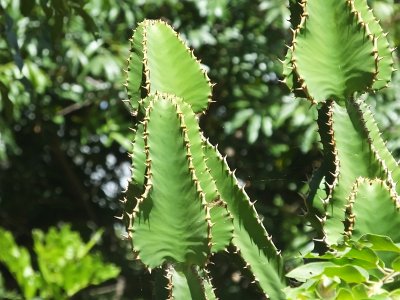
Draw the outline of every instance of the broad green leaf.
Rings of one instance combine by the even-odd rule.
[[[0,229],[0,262],[5,265],[10,272],[18,283],[21,288],[23,294],[26,299],[31,299],[35,297],[38,289],[40,288],[40,281],[39,274],[33,270],[31,263],[31,258],[29,253],[27,249],[23,247],[19,247],[16,243],[11,233],[1,228]]]
[[[380,235],[372,234],[366,234],[359,238],[358,242],[376,251],[388,251],[398,253],[400,253],[400,246],[395,244],[389,237]]]
[[[286,274],[286,277],[293,278],[297,280],[302,282],[320,275],[324,272],[326,268],[331,267],[335,267],[335,264],[331,262],[311,262],[298,267]]]
[[[262,116],[257,114],[255,114],[250,118],[248,127],[247,128],[248,142],[251,144],[253,144],[257,139],[259,135],[260,129],[261,128]]]
[[[71,296],[90,285],[98,284],[115,277],[119,274],[120,269],[112,264],[105,263],[99,254],[89,252],[99,239],[102,232],[101,230],[97,231],[88,243],[84,243],[80,237],[79,233],[72,231],[68,225],[64,225],[59,229],[51,228],[46,234],[39,230],[33,230],[34,248],[38,258],[38,264],[43,282],[40,291],[41,298],[47,298]]]
[[[348,258],[357,261],[357,263],[353,263],[359,265],[365,268],[372,268],[376,267],[379,262],[379,258],[374,251],[369,248],[365,247],[360,249],[355,247],[352,247],[348,252],[343,255],[344,258]]]
[[[353,296],[351,290],[345,289],[346,288],[341,288],[340,290],[339,288],[336,299],[339,300],[356,300]]]
[[[366,285],[362,284],[358,284],[351,288],[352,292],[353,296],[354,294],[355,299],[368,299],[368,290]]]
[[[391,266],[394,271],[399,272],[400,272],[400,257],[398,257],[392,262]]]
[[[332,277],[336,276],[349,283],[360,283],[368,281],[369,275],[367,271],[362,268],[358,266],[349,265],[346,265],[342,266],[338,266],[326,267],[323,273],[327,276]]]
[[[304,89],[312,100],[316,102],[322,102],[328,99],[343,100],[347,98],[357,91],[364,91],[372,84],[376,71],[376,58],[373,53],[374,49],[373,36],[368,34],[363,24],[359,22],[356,14],[352,12],[348,1],[327,0],[323,1],[315,0],[304,1],[304,14],[293,40],[292,64],[301,81],[304,82]]]
[[[129,229],[132,239],[134,251],[138,253],[142,261],[151,268],[159,266],[166,262],[181,263],[203,265],[210,251],[210,226],[203,192],[198,184],[194,172],[190,170],[193,166],[189,142],[184,130],[184,126],[177,110],[178,106],[173,97],[156,96],[149,106],[145,118],[145,142],[147,170],[147,178],[146,188],[134,211],[133,221]]]

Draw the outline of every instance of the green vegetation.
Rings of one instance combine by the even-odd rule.
[[[0,247],[2,250],[0,254],[0,262],[6,266],[17,282],[22,291],[23,300],[24,299],[37,299],[38,295],[42,299],[68,299],[76,293],[90,285],[99,284],[109,279],[116,277],[120,271],[118,267],[112,264],[104,263],[99,253],[90,253],[91,250],[101,237],[102,231],[97,231],[88,243],[83,243],[78,233],[71,230],[69,226],[65,225],[59,229],[51,228],[46,234],[39,230],[34,230],[33,235],[34,249],[37,259],[38,271],[33,268],[30,255],[27,249],[23,247],[19,247],[16,243],[10,232],[0,229]],[[3,292],[0,296],[6,299],[10,297],[7,292]],[[16,295],[11,298],[22,299]]]
[[[306,1],[233,1],[117,0],[0,1],[0,154],[0,226],[8,229],[0,241],[12,245],[14,252],[0,250],[1,258],[17,252],[18,260],[0,262],[0,291],[2,297],[13,299],[34,297],[61,299],[73,295],[73,299],[188,299],[261,299],[267,295],[274,299],[316,299],[386,299],[398,297],[399,284],[398,253],[398,145],[399,77],[395,71],[388,89],[397,54],[393,49],[400,41],[400,5],[392,1]],[[93,247],[97,242],[99,228],[105,228],[101,244],[96,245],[103,259],[121,267],[121,273],[114,267],[101,267],[96,280],[89,280],[91,272],[103,264],[99,256],[87,254],[62,267],[68,256],[66,243],[80,249]],[[79,235],[64,227],[59,231],[49,228],[59,223],[71,223]],[[297,97],[310,100],[294,101],[280,81],[284,80]],[[279,59],[285,56],[285,38],[290,45],[282,71]],[[121,221],[113,217],[122,213],[118,199],[123,199],[125,212]],[[129,244],[119,237],[125,232],[123,222],[128,229]],[[128,177],[132,177],[125,195],[120,195]],[[85,246],[80,237],[88,238],[97,235]],[[24,279],[26,274],[33,276],[27,285]],[[112,278],[116,279],[98,286],[91,286]],[[167,23],[181,33],[178,38]],[[290,38],[289,17],[294,33]],[[368,5],[382,22],[377,22]],[[130,47],[128,42],[137,23]],[[317,126],[322,148],[317,142]],[[186,44],[194,48],[197,59]],[[167,21],[142,21],[147,18]],[[300,215],[304,208],[306,220]],[[125,83],[127,94],[121,87]]]

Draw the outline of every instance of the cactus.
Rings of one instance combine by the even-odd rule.
[[[215,299],[212,283],[206,268],[212,254],[227,249],[230,244],[241,255],[265,294],[272,299],[284,299],[282,289],[285,285],[283,275],[282,258],[271,240],[244,190],[240,188],[237,180],[216,148],[207,141],[201,132],[198,122],[198,114],[204,113],[211,101],[212,84],[198,61],[170,26],[161,21],[146,20],[139,24],[132,37],[125,84],[129,98],[126,102],[138,120],[135,126],[135,136],[132,149],[132,177],[125,196],[125,211],[123,217],[135,255],[150,269],[163,268],[170,299]]]
[[[157,280],[157,293],[160,298],[160,285],[165,285],[168,299],[216,299],[212,282],[207,269],[210,257],[217,252],[233,248],[242,258],[266,296],[272,299],[285,299],[282,259],[258,216],[253,204],[220,153],[203,135],[199,126],[199,116],[205,112],[211,102],[212,84],[194,55],[169,25],[161,21],[146,20],[139,24],[132,37],[125,84],[129,98],[126,102],[137,120],[132,150],[132,177],[124,199],[125,209],[123,217],[134,254],[151,270],[157,268],[156,274],[163,274],[165,278]],[[284,62],[285,82],[296,96],[309,99],[318,109],[318,123],[324,156],[324,161],[311,180],[306,204],[308,217],[324,244],[332,249],[350,240],[360,240],[367,234],[387,235],[395,242],[400,242],[400,195],[400,169],[382,139],[378,128],[362,94],[382,89],[389,83],[393,68],[392,51],[384,33],[365,0],[301,0],[291,0],[290,5],[293,40]]]
[[[318,122],[324,157],[323,164],[310,181],[310,191],[306,202],[309,220],[316,228],[320,237],[326,245],[330,246],[342,243],[351,237],[358,238],[367,233],[388,235],[396,242],[400,242],[400,217],[399,213],[400,203],[400,169],[382,139],[377,125],[361,93],[376,91],[388,85],[393,69],[392,51],[387,40],[386,36],[365,0],[329,0],[325,1],[311,0],[302,0],[301,2],[291,1],[293,40],[284,62],[285,83],[294,91],[296,96],[308,98],[318,108]]]

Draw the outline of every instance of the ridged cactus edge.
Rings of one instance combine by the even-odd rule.
[[[328,246],[342,243],[352,235],[353,228],[362,233],[378,233],[372,223],[385,224],[389,223],[398,224],[400,216],[398,210],[400,202],[399,191],[400,169],[383,141],[378,127],[370,110],[365,103],[363,93],[379,90],[389,84],[393,70],[392,50],[386,36],[365,0],[317,1],[313,0],[291,1],[293,36],[292,45],[288,47],[283,73],[287,84],[298,97],[305,97],[318,106],[318,123],[324,157],[322,165],[310,182],[310,190],[306,203],[308,212],[307,216],[318,232],[317,236]],[[365,197],[366,186],[371,186],[369,197],[374,199],[380,207],[390,207],[394,212],[378,216],[364,208],[371,206],[368,201],[358,200]],[[400,241],[400,235],[390,229],[393,240]],[[382,189],[387,191],[384,197]]]
[[[135,256],[150,270],[161,268],[165,270],[169,299],[188,299],[188,294],[197,299],[215,299],[212,283],[206,267],[214,253],[232,248],[244,259],[246,267],[253,273],[255,282],[259,284],[265,295],[273,299],[285,299],[282,290],[285,286],[282,258],[265,229],[252,203],[217,149],[208,142],[199,128],[199,115],[204,113],[211,101],[212,85],[200,63],[174,30],[163,21],[146,20],[139,24],[133,34],[126,72],[127,103],[137,121],[134,127],[135,137],[132,146],[132,177],[123,200],[126,212],[122,215]]]

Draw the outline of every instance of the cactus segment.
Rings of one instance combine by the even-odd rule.
[[[313,103],[325,102],[327,99],[342,100],[352,96],[354,92],[363,91],[371,86],[377,73],[377,65],[378,57],[375,39],[364,22],[358,18],[359,14],[354,9],[353,0],[327,0],[323,1],[315,0],[302,0],[303,14],[299,25],[295,31],[293,39],[292,62],[293,71],[297,74],[301,87]]]
[[[131,45],[130,52],[127,62],[126,79],[125,85],[128,97],[128,101],[131,109],[135,114],[138,109],[139,104],[142,94],[144,87],[142,86],[143,62],[144,57],[143,48],[143,30],[144,30],[143,26],[138,26],[134,31],[131,39],[130,40]]]
[[[281,289],[285,287],[283,276],[283,270],[282,259],[271,239],[268,235],[254,208],[244,190],[239,188],[237,180],[232,173],[216,148],[205,142],[205,152],[207,160],[206,162],[211,174],[215,181],[219,192],[226,201],[228,210],[233,217],[233,222],[234,230],[232,244],[237,247],[242,257],[253,273],[256,279],[265,293],[272,299],[284,299],[284,295]]]
[[[127,188],[124,202],[125,206],[124,208],[125,212],[132,212],[137,203],[136,199],[142,195],[144,191],[145,181],[146,163],[145,146],[143,132],[144,134],[144,129],[142,124],[139,124],[136,131],[132,149],[131,158],[132,158],[131,175],[132,173],[131,179],[128,183],[128,188]],[[124,221],[126,226],[129,226],[130,219],[129,213],[123,215]]]
[[[379,56],[378,62],[378,72],[376,81],[373,84],[372,89],[377,90],[384,88],[390,82],[393,70],[393,63],[392,51],[389,43],[379,23],[374,16],[372,11],[369,7],[366,0],[354,0],[354,5],[355,9],[359,12],[359,16],[368,26],[370,31],[377,39],[377,48]]]
[[[382,138],[378,126],[375,121],[371,112],[368,108],[366,104],[361,101],[357,101],[352,105],[355,105],[358,116],[362,121],[369,145],[379,163],[380,167],[381,176],[379,177],[386,181],[385,182],[390,190],[392,195],[396,198],[397,205],[400,206],[400,169],[397,162],[387,148],[385,143]]]
[[[133,212],[133,221],[128,229],[132,238],[134,251],[139,253],[141,260],[151,268],[161,265],[166,261],[177,263],[204,265],[209,254],[210,232],[209,210],[206,205],[203,192],[193,171],[192,157],[190,151],[189,141],[174,98],[156,95],[149,105],[144,121],[144,134],[147,169],[146,174],[147,179],[145,190]]]
[[[373,157],[373,154],[367,144],[365,135],[358,118],[355,118],[355,108],[349,101],[347,107],[343,107],[332,101],[332,125],[332,131],[335,150],[336,172],[337,178],[331,183],[333,186],[326,210],[326,214],[327,218],[325,224],[326,240],[329,245],[341,242],[343,236],[344,224],[343,226],[344,218],[343,211],[346,204],[346,198],[350,195],[353,184],[358,177],[375,178],[379,173],[379,166]]]
[[[323,217],[325,213],[325,201],[328,195],[327,192],[325,179],[326,169],[326,163],[324,162],[314,173],[311,178],[309,182],[309,191],[307,196],[305,200],[306,212],[305,216],[312,226],[320,235],[316,238],[322,239],[324,235],[321,235],[323,230],[322,228],[321,217]]]
[[[192,106],[194,113],[204,112],[207,108],[211,98],[211,85],[209,79],[198,61],[190,50],[179,37],[177,33],[168,25],[164,21],[146,20],[139,24],[132,38],[132,43],[131,55],[129,59],[127,82],[126,84],[131,101],[134,108],[138,106],[136,102],[150,94],[161,93],[169,93],[181,98]],[[181,74],[185,74],[184,78]]]
[[[400,221],[399,206],[396,207],[396,200],[391,193],[384,181],[377,179],[372,180],[363,178],[359,178],[353,185],[352,192],[348,200],[346,211],[346,215],[348,223],[346,230],[346,235],[357,239],[366,233],[390,236],[395,241],[400,241]]]
[[[388,195],[400,206],[398,191],[400,187],[396,184],[400,178],[400,171],[396,162],[387,149],[385,144],[380,136],[379,130],[370,111],[361,100],[347,100],[344,107],[332,101],[325,103],[319,111],[319,130],[324,149],[325,160],[313,183],[307,203],[310,212],[316,212],[321,222],[321,226],[316,226],[317,230],[323,229],[325,241],[328,245],[340,244],[350,234],[344,235],[349,222],[344,213],[349,202],[358,193],[355,189],[359,184],[360,180],[371,182],[375,180],[380,180],[385,188]],[[325,213],[321,213],[320,197],[321,193],[316,190],[325,180],[325,192],[327,196],[323,200]],[[376,205],[382,205],[380,198],[372,197],[375,195],[370,193],[371,201],[377,201]],[[366,228],[361,226],[360,231]],[[324,173],[324,177],[319,176]],[[396,218],[400,217],[398,213]],[[371,231],[363,231],[366,233]],[[371,214],[370,219],[373,219]]]
[[[210,210],[211,222],[213,223],[212,232],[213,239],[212,244],[212,252],[217,252],[226,249],[231,242],[233,229],[232,217],[229,213],[226,207],[226,204],[217,190],[215,182],[210,173],[205,161],[205,155],[203,149],[204,148],[201,134],[196,115],[194,113],[189,105],[180,100],[179,105],[182,115],[182,120],[185,124],[185,128],[187,129],[187,135],[190,142],[190,149],[192,156],[194,171],[199,181],[200,186],[205,195],[205,199]]]
[[[167,287],[169,291],[169,299],[182,299],[215,300],[216,298],[213,292],[212,287],[210,290],[210,282],[208,278],[203,276],[200,276],[198,272],[195,267],[179,266],[174,267],[170,265],[167,270],[167,278],[169,279],[169,283]]]

